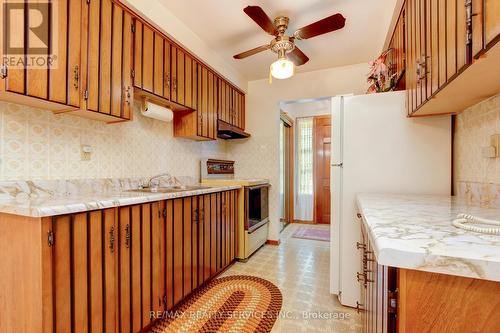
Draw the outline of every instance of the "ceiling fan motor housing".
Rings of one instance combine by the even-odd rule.
[[[284,55],[287,51],[288,52],[292,51],[295,47],[295,46],[292,39],[291,40],[289,36],[279,36],[277,37],[271,41],[271,50],[275,53],[279,54],[280,57]]]

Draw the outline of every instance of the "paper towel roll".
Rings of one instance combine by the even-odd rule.
[[[142,103],[141,112],[143,116],[159,120],[161,121],[170,122],[173,120],[173,113],[171,109],[152,103],[148,101],[146,101]]]

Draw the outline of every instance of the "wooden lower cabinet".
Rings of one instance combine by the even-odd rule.
[[[0,332],[139,332],[147,328],[166,310],[170,310],[197,288],[217,275],[233,262],[236,243],[235,231],[237,220],[237,190],[202,195],[53,217],[31,218],[0,213],[0,260],[3,272],[0,276],[0,317]]]
[[[386,266],[378,264],[375,257],[370,239],[362,221],[361,226],[361,242],[357,243],[364,272],[358,272],[357,278],[360,285],[361,302],[358,302],[358,309],[362,314],[363,332],[377,333],[394,332],[406,332],[410,333],[431,332],[442,333],[497,332],[500,325],[500,318],[498,311],[500,300],[496,295],[500,295],[500,283],[491,281]]]

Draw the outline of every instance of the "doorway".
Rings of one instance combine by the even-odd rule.
[[[283,230],[287,225],[293,221],[293,195],[294,191],[293,186],[293,177],[294,173],[293,162],[293,142],[294,138],[293,129],[293,120],[284,112],[280,112],[280,149],[279,153],[280,165],[280,218],[281,230]]]
[[[314,210],[315,222],[319,224],[330,224],[330,166],[331,144],[331,115],[324,115],[322,116],[317,116],[313,118],[314,146]]]

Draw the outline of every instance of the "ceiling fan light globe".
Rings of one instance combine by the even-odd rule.
[[[270,67],[271,73],[272,76],[277,79],[285,79],[289,78],[294,75],[294,66],[293,62],[287,59],[278,59],[278,60],[272,63]]]

